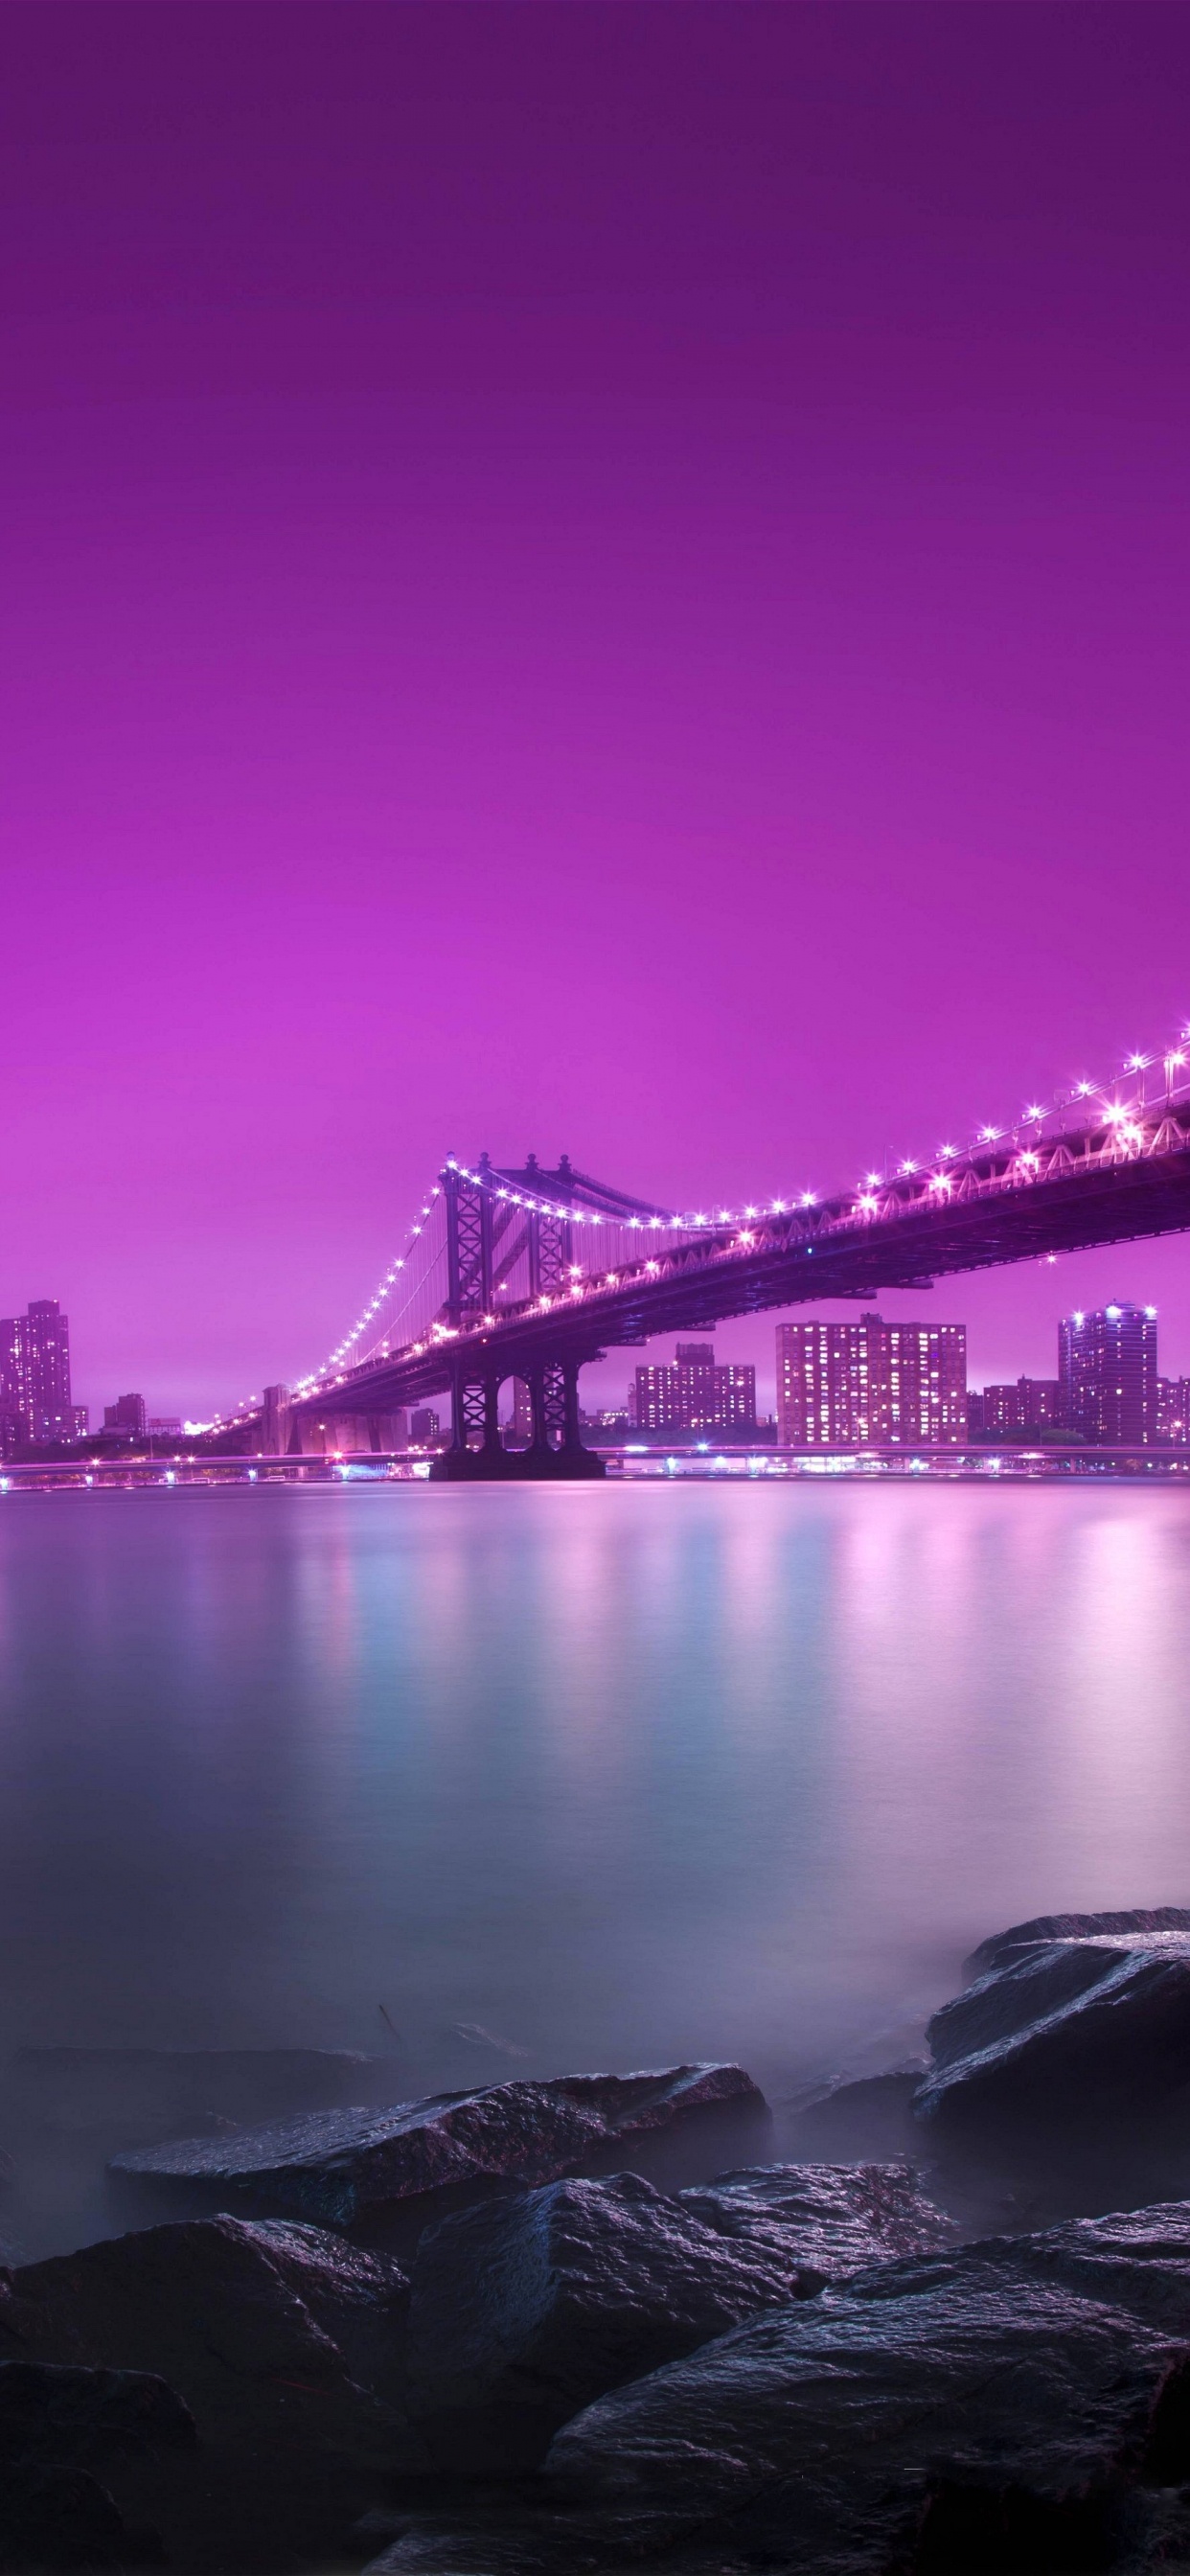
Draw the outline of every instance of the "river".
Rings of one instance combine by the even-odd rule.
[[[411,2092],[507,2075],[729,2055],[745,2062],[779,2101],[829,2069],[877,2067],[903,2054],[977,1938],[1036,1910],[1190,1901],[1190,1494],[1148,1485],[934,1487],[720,1484],[468,1489],[407,1485],[7,1495],[0,1506],[0,1934],[5,1962],[0,2042],[177,2048],[309,2044],[396,2054]]]

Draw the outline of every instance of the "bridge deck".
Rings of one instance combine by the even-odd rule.
[[[452,1333],[437,1325],[425,1343],[344,1372],[293,1407],[303,1416],[384,1413],[448,1390],[462,1362],[469,1377],[506,1376],[556,1363],[582,1366],[611,1346],[636,1346],[656,1335],[708,1330],[727,1318],[811,1303],[872,1298],[889,1289],[926,1289],[941,1277],[1132,1239],[1158,1236],[1190,1228],[1190,1106],[1183,1105],[1121,1138],[1104,1124],[1058,1140],[1039,1153],[1001,1145],[942,1174],[901,1176],[868,1193],[707,1231],[609,1273],[581,1278],[567,1294],[520,1304],[489,1322],[478,1318]]]

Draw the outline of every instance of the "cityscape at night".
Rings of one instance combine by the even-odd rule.
[[[1190,2576],[1190,746],[1185,683],[1190,560],[1190,0],[3,0],[0,53],[4,993],[0,1162],[0,2576]]]

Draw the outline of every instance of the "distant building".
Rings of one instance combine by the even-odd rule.
[[[522,1378],[517,1376],[512,1379],[512,1412],[507,1426],[513,1443],[517,1446],[530,1446],[533,1435],[532,1400],[530,1385]]]
[[[71,1441],[79,1436],[71,1400],[68,1321],[55,1299],[32,1300],[23,1316],[0,1321],[0,1407],[20,1415],[23,1439],[36,1444]]]
[[[955,1324],[887,1323],[875,1313],[847,1322],[796,1321],[777,1326],[777,1416],[779,1445],[797,1448],[961,1444],[967,1436],[966,1359],[965,1326]]]
[[[1190,1445],[1190,1377],[1172,1379],[1157,1377],[1157,1441],[1177,1445]]]
[[[648,1433],[696,1434],[706,1432],[747,1436],[756,1430],[756,1373],[753,1365],[717,1364],[712,1342],[678,1342],[674,1363],[637,1367],[630,1403],[636,1429]]]
[[[144,1439],[147,1435],[147,1419],[145,1399],[140,1393],[129,1393],[122,1396],[104,1410],[104,1432],[117,1433],[133,1439]]]
[[[1023,1376],[1012,1384],[994,1383],[968,1393],[968,1435],[971,1439],[1039,1435],[1053,1432],[1059,1425],[1060,1403],[1059,1381]]]
[[[1094,1446],[1146,1446],[1157,1438],[1157,1310],[1119,1300],[1093,1312],[1080,1311],[1062,1320],[1059,1327],[1059,1371],[1061,1418],[1072,1438]]]
[[[409,1418],[409,1438],[414,1445],[424,1445],[437,1439],[441,1430],[438,1412],[430,1408],[418,1408],[411,1411]]]
[[[183,1435],[183,1425],[180,1417],[149,1417],[147,1423],[147,1435],[153,1439],[180,1440]]]

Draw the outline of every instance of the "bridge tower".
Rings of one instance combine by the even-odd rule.
[[[454,1331],[492,1311],[495,1292],[520,1259],[526,1262],[530,1297],[562,1294],[573,1257],[573,1224],[566,1211],[575,1183],[568,1157],[562,1156],[555,1172],[543,1171],[532,1153],[517,1173],[496,1173],[485,1152],[473,1177],[449,1161],[442,1175],[447,1231],[447,1295],[444,1319]],[[604,1463],[582,1445],[579,1427],[578,1370],[575,1364],[527,1365],[522,1373],[530,1391],[533,1431],[527,1451],[507,1452],[500,1437],[499,1396],[504,1373],[493,1363],[484,1368],[481,1353],[459,1352],[452,1371],[452,1442],[432,1472],[447,1480],[510,1478],[603,1477]],[[497,1186],[516,1182],[520,1186],[505,1197],[496,1197]],[[538,1193],[551,1197],[550,1207],[537,1205]]]

